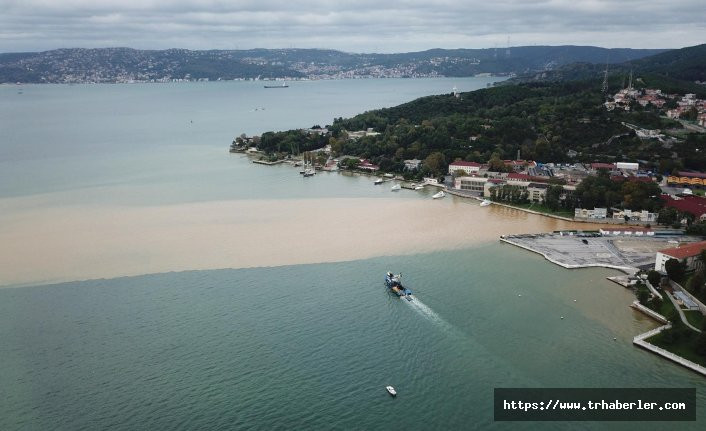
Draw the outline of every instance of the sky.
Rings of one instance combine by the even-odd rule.
[[[193,49],[322,48],[356,52],[407,52],[435,48],[486,48],[529,45],[590,45],[606,47],[649,48],[676,48],[706,43],[706,0],[358,0],[354,1],[296,0],[0,0],[0,52],[42,51],[58,48],[130,47],[142,49],[186,48]]]

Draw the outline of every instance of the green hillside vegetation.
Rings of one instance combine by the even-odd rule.
[[[631,72],[642,79],[643,85],[653,88],[659,88],[666,93],[694,93],[701,97],[706,99],[706,86],[694,83],[698,81],[702,82],[706,81],[706,44],[673,50],[642,58],[621,62],[615,62],[607,66],[610,82],[615,85],[625,82]],[[579,80],[602,80],[605,73],[606,66],[605,61],[593,62],[580,62],[562,65],[552,70],[525,74],[506,82],[510,84],[525,82],[541,82]]]
[[[565,82],[529,83],[484,89],[462,94],[459,99],[450,94],[426,97],[391,108],[370,111],[347,119],[337,118],[329,128],[333,137],[330,141],[336,154],[354,155],[369,159],[386,171],[403,172],[405,158],[427,160],[425,173],[437,175],[445,172],[449,163],[457,159],[491,164],[502,170],[502,159],[514,158],[520,149],[522,158],[544,162],[642,161],[643,165],[662,173],[684,168],[699,170],[706,169],[706,154],[698,149],[706,146],[705,135],[687,134],[683,141],[665,145],[656,140],[642,140],[621,123],[625,122],[647,128],[681,128],[680,124],[662,117],[656,108],[643,108],[636,104],[631,112],[620,110],[609,112],[602,105],[604,99],[597,81],[569,81]],[[326,141],[317,136],[307,136],[298,131],[271,133],[258,147],[267,152],[290,152],[294,139],[300,152],[322,147]],[[347,140],[345,131],[363,130],[371,127],[381,135]],[[574,158],[568,155],[569,149],[578,152]]]

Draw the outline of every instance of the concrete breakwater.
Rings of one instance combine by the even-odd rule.
[[[706,368],[700,365],[679,356],[666,350],[656,346],[650,343],[646,340],[662,332],[663,331],[671,328],[671,324],[667,324],[639,335],[633,338],[633,344],[659,355],[705,376],[706,376]]]
[[[618,254],[609,249],[609,245],[599,240],[601,238],[591,238],[591,243],[584,244],[581,238],[570,236],[562,236],[551,234],[538,234],[536,235],[523,235],[501,236],[500,241],[540,254],[548,261],[568,269],[595,267],[604,267],[619,270],[629,274],[634,274],[638,270]]]

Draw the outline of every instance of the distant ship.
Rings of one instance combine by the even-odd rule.
[[[264,85],[264,88],[286,88],[290,87],[285,83],[287,82],[284,82],[280,85]]]

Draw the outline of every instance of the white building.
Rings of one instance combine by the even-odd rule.
[[[698,269],[704,267],[704,263],[700,258],[700,254],[702,250],[706,249],[706,241],[699,242],[693,243],[678,247],[661,250],[656,253],[655,271],[666,272],[665,265],[668,260],[675,259],[681,262],[685,262],[687,271]]]
[[[575,218],[588,219],[607,219],[607,208],[599,208],[589,209],[575,208]]]
[[[616,164],[616,168],[620,170],[629,171],[638,171],[639,167],[639,163],[618,162]]]
[[[619,219],[624,220],[627,216],[629,221],[652,222],[656,222],[658,215],[657,213],[651,213],[646,210],[638,211],[625,210],[613,213],[613,219]]]
[[[485,185],[488,181],[488,178],[480,177],[459,177],[454,180],[454,188],[460,190],[465,190],[483,193]]]
[[[449,165],[448,173],[453,174],[457,171],[462,170],[468,175],[477,174],[481,168],[481,164],[475,162],[455,161]]]
[[[405,168],[407,170],[411,170],[418,169],[422,162],[421,160],[417,159],[411,159],[409,160],[404,160]]]

